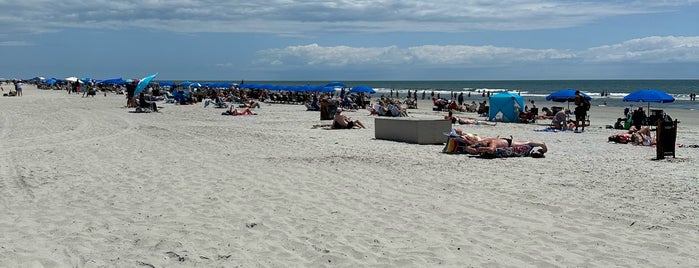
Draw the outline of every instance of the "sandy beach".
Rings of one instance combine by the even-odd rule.
[[[606,138],[619,130],[605,129],[624,113],[617,107],[591,107],[591,125],[584,134],[538,132],[549,120],[533,124],[464,125],[456,127],[484,136],[513,136],[518,140],[544,141],[550,149],[545,158],[486,159],[440,153],[444,145],[420,145],[374,139],[374,117],[366,111],[346,112],[364,123],[368,129],[330,130],[312,127],[320,122],[318,112],[307,112],[302,105],[263,105],[256,116],[221,116],[221,110],[199,104],[186,106],[160,103],[160,113],[130,113],[121,94],[84,98],[61,91],[45,91],[25,84],[23,97],[0,97],[0,105],[0,267],[445,267],[699,267],[699,148],[676,148],[676,158],[655,161],[656,148],[608,143]],[[672,117],[679,120],[677,144],[699,145],[699,111],[667,110]],[[434,112],[425,100],[410,116],[421,118],[441,118],[445,113]]]

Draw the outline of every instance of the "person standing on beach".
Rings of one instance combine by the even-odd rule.
[[[463,92],[460,92],[458,95],[457,99],[458,101],[459,106],[462,106],[464,101]]]
[[[17,96],[22,96],[22,83],[21,81],[17,81],[15,84],[16,97]]]
[[[135,107],[135,99],[133,95],[134,95],[136,87],[137,87],[137,83],[134,79],[132,82],[126,85],[127,94],[126,95],[127,102],[126,107],[128,108]]]
[[[584,131],[586,121],[587,113],[589,109],[590,105],[589,101],[585,98],[579,90],[576,90],[575,95],[576,95],[574,101],[576,106],[575,111],[575,130],[577,133],[580,126],[583,133]]]

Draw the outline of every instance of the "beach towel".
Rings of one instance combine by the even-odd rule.
[[[494,158],[517,157],[526,157],[531,156],[532,151],[533,147],[529,145],[518,145],[520,146],[515,146],[500,148],[495,149],[495,153],[493,154],[482,153],[480,157],[489,158]]]

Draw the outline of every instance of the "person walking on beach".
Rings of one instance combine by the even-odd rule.
[[[578,129],[581,125],[581,131],[584,132],[586,122],[587,112],[589,109],[590,105],[589,101],[585,98],[579,90],[576,90],[575,95],[576,95],[574,101],[576,106],[575,111],[575,132],[579,131]]]

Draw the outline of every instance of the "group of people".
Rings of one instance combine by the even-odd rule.
[[[651,146],[656,144],[656,139],[651,134],[651,129],[647,126],[643,126],[637,129],[635,126],[631,126],[628,130],[616,133],[612,135],[607,140],[611,142],[622,143],[631,143],[635,145]]]
[[[571,122],[568,121],[568,117],[572,114],[570,109],[560,109],[554,113],[546,107],[542,108],[542,112],[545,113],[538,118],[547,119],[552,119],[551,128],[558,130],[573,130],[576,132],[584,132],[587,121],[587,114],[590,108],[590,102],[580,91],[576,91],[575,94],[574,102],[576,106],[574,112],[575,120]]]
[[[408,113],[407,108],[403,106],[402,102],[398,99],[386,98],[385,97],[376,101],[372,106],[368,108],[370,112],[370,114],[375,115],[382,116],[403,117],[407,117]]]

